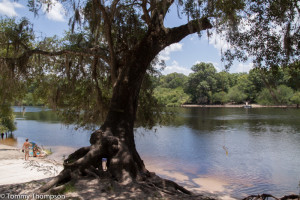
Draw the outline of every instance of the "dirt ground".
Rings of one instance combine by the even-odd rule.
[[[63,168],[61,164],[54,160],[47,158],[36,158],[30,157],[28,162],[24,160],[24,153],[18,148],[0,144],[0,199],[16,199],[16,197],[27,199],[30,197],[37,199],[38,195],[37,190],[39,188],[44,184],[51,180],[51,177],[56,176]],[[46,198],[45,196],[41,196],[45,199],[56,199],[78,199],[87,200],[122,199],[174,199],[217,199],[217,195],[205,191],[201,191],[201,195],[194,191],[195,195],[192,196],[178,193],[171,193],[152,186],[147,183],[134,183],[127,185],[123,185],[114,181],[107,177],[104,175],[101,179],[89,177],[79,179],[78,181],[70,183],[64,191],[60,191],[60,194],[51,194],[55,196]],[[149,165],[150,171],[157,171],[157,173],[168,177],[169,174],[163,169],[156,169],[154,165]],[[178,182],[184,176],[177,173],[171,173]],[[232,199],[222,197],[220,199]]]

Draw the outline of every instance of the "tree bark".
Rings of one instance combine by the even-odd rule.
[[[64,169],[60,175],[50,182],[41,188],[41,191],[46,191],[67,179],[81,175],[97,173],[96,169],[101,167],[101,158],[107,158],[108,162],[108,173],[116,180],[123,183],[130,183],[134,181],[150,179],[157,179],[146,169],[143,161],[137,152],[134,137],[134,126],[138,105],[138,98],[143,79],[147,69],[154,58],[161,50],[173,43],[178,42],[187,35],[199,31],[211,28],[212,27],[207,19],[203,19],[196,22],[191,22],[186,25],[171,29],[150,30],[140,42],[121,59],[117,63],[116,68],[120,69],[118,75],[113,83],[113,92],[108,113],[104,123],[99,130],[94,132],[91,136],[90,140],[91,146],[82,148],[73,153],[64,161]],[[156,184],[162,187],[169,186],[184,193],[190,194],[190,192],[179,186],[175,182],[159,179],[163,182]]]
[[[138,67],[138,65],[146,65],[135,60],[134,61],[134,66],[127,67],[116,83],[114,89],[109,111],[106,120],[101,128],[105,136],[111,135],[116,138],[118,145],[117,147],[118,151],[113,157],[109,157],[109,171],[117,180],[129,182],[137,178],[141,178],[147,174],[148,174],[143,161],[137,152],[134,139],[134,132],[133,132],[138,104],[138,100],[141,84],[146,70],[138,70],[134,72],[130,69]]]

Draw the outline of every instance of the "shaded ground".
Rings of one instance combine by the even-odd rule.
[[[13,195],[22,195],[23,198],[32,197],[35,195],[39,195],[36,190],[50,180],[52,176],[57,175],[62,170],[62,166],[56,162],[48,159],[36,158],[30,157],[30,161],[24,161],[24,154],[20,149],[0,144],[0,178],[0,189],[1,199],[10,199],[17,197]],[[127,185],[123,185],[114,181],[108,177],[107,173],[103,172],[101,178],[87,177],[81,178],[74,182],[70,183],[61,191],[52,191],[51,194],[58,195],[65,195],[66,199],[98,200],[107,199],[186,199],[213,199],[207,195],[187,195],[177,191],[172,192],[168,191],[168,188],[162,189],[157,187],[149,182],[145,182],[141,181],[137,183],[132,183]]]
[[[67,190],[61,191],[57,193],[52,192],[53,195],[65,195],[65,199],[95,200],[118,199],[122,199],[126,200],[131,199],[144,200],[148,199],[150,200],[163,199],[167,200],[180,199],[189,199],[194,200],[199,199],[216,199],[216,198],[200,195],[188,195],[180,193],[171,193],[154,187],[150,185],[138,183],[140,184],[134,183],[127,185],[123,185],[111,180],[107,178],[97,179],[87,177],[79,180],[75,183],[71,183]],[[42,180],[27,182],[29,183],[6,185],[0,186],[0,194],[25,195],[31,196],[38,194],[35,190],[39,187],[44,184],[52,178],[48,178]],[[9,199],[7,196],[3,199]]]

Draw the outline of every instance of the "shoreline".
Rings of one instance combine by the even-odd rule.
[[[31,181],[39,180],[53,177],[59,174],[63,168],[61,164],[57,162],[46,157],[29,157],[29,161],[24,161],[24,154],[19,148],[11,146],[0,144],[0,159],[1,163],[0,164],[0,188],[4,185],[9,185],[14,184],[25,183]]]
[[[61,164],[48,158],[30,157],[30,161],[24,161],[24,153],[18,148],[6,145],[0,144],[0,152],[5,152],[0,154],[0,194],[23,195],[34,195],[37,188],[41,187],[42,185],[51,180],[54,176],[58,175],[63,168]],[[229,200],[239,199],[232,192],[233,187],[229,187],[231,183],[224,177],[205,175],[189,176],[196,173],[188,164],[180,167],[161,162],[161,160],[146,156],[144,159],[146,167],[150,172],[153,172],[159,176],[176,182],[196,195],[203,195],[214,199]],[[129,194],[132,188],[124,188],[112,193],[98,193],[92,188],[98,188],[98,191],[104,191],[107,187],[113,183],[108,180],[104,179],[99,180],[86,177],[81,179],[74,183],[74,190],[69,193],[62,193],[66,198],[87,199],[86,197],[95,197],[93,199],[102,199],[103,194],[110,199],[114,199],[119,195]],[[147,193],[139,193],[143,199],[147,198]],[[116,187],[119,183],[114,183]],[[88,193],[84,191],[90,191]]]
[[[30,157],[28,162],[24,160],[24,155],[19,148],[11,146],[0,144],[0,152],[6,152],[0,154],[0,162],[1,160],[0,169],[0,192],[5,193],[10,192],[11,194],[19,192],[20,188],[22,188],[22,193],[26,194],[33,191],[42,184],[48,181],[53,177],[59,174],[63,168],[62,164],[58,162],[47,157],[43,158],[35,157]],[[197,193],[212,195],[224,200],[233,200],[234,198],[230,197],[230,190],[226,189],[227,184],[224,180],[213,177],[200,177],[190,180],[183,171],[173,166],[168,166],[153,160],[150,158],[145,158],[145,163],[148,170],[157,174],[157,175],[174,181],[191,191]]]
[[[197,107],[202,108],[245,108],[243,107],[252,108],[297,108],[297,105],[267,105],[251,104],[245,105],[247,104],[229,104],[219,105],[221,104],[215,105],[207,105],[189,104],[185,104],[180,106],[181,107],[188,108],[192,107],[191,108]]]

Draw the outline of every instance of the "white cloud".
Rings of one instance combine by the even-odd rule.
[[[200,38],[199,37],[197,34],[193,34],[189,36],[190,41],[193,41]]]
[[[23,8],[24,6],[16,2],[10,2],[10,0],[2,0],[4,1],[0,2],[0,14],[7,15],[9,17],[18,16],[17,11],[16,13],[15,8]]]
[[[192,71],[192,70],[179,65],[178,62],[174,61],[173,60],[172,65],[166,66],[164,70],[163,69],[162,74],[166,75],[174,72],[181,73],[186,74],[184,75],[188,75],[193,72]]]
[[[179,43],[175,43],[167,47],[162,51],[160,53],[158,57],[161,60],[167,61],[170,60],[170,56],[171,52],[181,51],[182,49],[183,44]]]
[[[248,72],[253,68],[253,63],[245,63],[247,64],[243,63],[240,63],[236,66],[232,67],[232,68],[231,72],[233,73]]]
[[[224,51],[230,48],[230,46],[228,42],[223,38],[222,39],[221,35],[217,34],[215,32],[207,39],[209,40],[209,44],[212,44],[215,48],[219,50],[221,54],[221,50]]]
[[[49,8],[49,10],[46,9],[48,9],[47,5],[43,5],[42,8],[43,12],[45,13],[47,18],[50,20],[58,21],[62,22],[66,21],[64,17],[66,12],[61,3],[56,0],[50,0],[52,1],[52,5]]]

